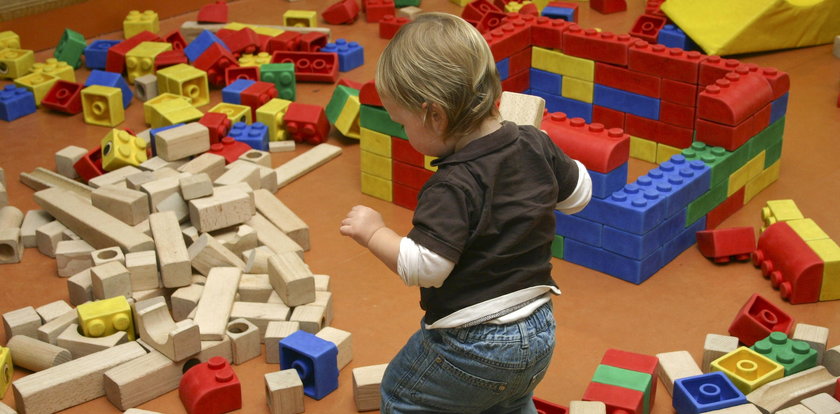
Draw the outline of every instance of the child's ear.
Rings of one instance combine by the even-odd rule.
[[[448,119],[446,113],[440,105],[436,103],[430,103],[427,105],[431,105],[431,110],[429,111],[431,116],[431,125],[434,131],[440,135],[445,131],[448,124]]]

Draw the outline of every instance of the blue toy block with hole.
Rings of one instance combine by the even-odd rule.
[[[555,209],[556,225],[556,234],[567,238],[576,240],[599,248],[602,244],[603,225],[574,215],[568,215],[556,210]]]
[[[674,384],[673,393],[673,406],[679,414],[695,414],[722,409],[738,405],[746,404],[747,400],[743,393],[739,390],[723,372],[717,371],[701,375],[677,379]]]
[[[628,163],[625,163],[620,166],[607,173],[600,173],[596,171],[588,170],[592,183],[592,197],[599,198],[605,198],[609,196],[614,192],[619,190],[627,183],[628,173]]]
[[[530,76],[529,85],[531,90],[541,91],[555,95],[560,95],[562,92],[562,75],[537,69],[531,68],[530,71]]]
[[[337,347],[334,343],[327,341],[307,332],[299,330],[279,341],[280,365],[281,370],[288,369],[296,369],[303,383],[304,394],[319,401],[338,387]]]
[[[241,105],[241,93],[256,83],[256,81],[247,79],[238,79],[222,89],[222,102]]]
[[[659,32],[657,42],[658,43],[670,48],[679,48],[688,51],[699,51],[700,49],[692,39],[685,34],[678,26],[671,24],[666,24]]]
[[[640,284],[661,269],[664,264],[662,254],[662,249],[658,249],[650,255],[640,260],[633,259],[596,247],[567,238],[564,243],[563,259],[570,262],[605,273],[634,284]]]
[[[615,192],[605,199],[592,198],[587,207],[578,213],[581,217],[626,231],[638,234],[645,234],[661,223],[666,217],[666,193],[634,182],[626,185],[620,190]]]
[[[96,69],[105,70],[106,66],[107,53],[110,48],[121,42],[118,40],[95,40],[84,49],[85,65],[90,69]]]
[[[505,58],[496,62],[497,70],[502,81],[506,80],[509,76],[510,70],[510,58]]]
[[[160,132],[177,127],[185,125],[184,123],[176,123],[178,124],[169,125],[157,128],[149,129],[150,140],[150,144],[152,151],[152,156],[156,156],[156,143],[155,136]]]
[[[102,70],[94,69],[91,72],[86,81],[84,86],[98,85],[119,88],[122,90],[123,105],[126,109],[130,104],[133,97],[133,92],[128,84],[121,74],[117,73],[109,72]]]
[[[200,57],[212,43],[217,43],[225,49],[225,50],[230,51],[227,45],[212,32],[204,30],[191,42],[184,48],[184,52],[191,63]]]
[[[7,84],[0,92],[0,119],[9,122],[29,114],[36,112],[37,108],[34,95],[32,92],[24,88],[17,87],[12,84]]]
[[[785,93],[785,94],[771,102],[771,115],[770,124],[771,124],[785,116],[787,110],[789,95],[789,93]]]
[[[646,96],[602,85],[596,83],[594,89],[593,104],[642,117],[655,120],[659,119],[660,100]]]
[[[685,215],[685,210],[669,218],[648,232],[643,234],[637,234],[628,232],[609,226],[604,226],[603,231],[603,240],[602,247],[606,250],[633,259],[639,260],[648,256],[671,240],[675,238],[684,231]]]
[[[673,260],[683,252],[692,246],[696,243],[696,232],[706,229],[706,217],[704,216],[697,220],[693,223],[683,229],[676,237],[665,243],[661,250],[662,251],[664,263],[666,264]]]
[[[256,150],[267,151],[269,150],[269,134],[268,127],[264,124],[260,122],[254,122],[250,125],[242,122],[238,122],[233,124],[227,135],[240,142],[247,144]]]
[[[541,16],[548,17],[554,19],[561,19],[570,22],[575,22],[574,15],[574,9],[565,7],[561,7],[545,6],[542,11]]]
[[[347,72],[364,64],[364,50],[361,45],[354,41],[348,41],[344,39],[338,39],[333,43],[327,43],[319,52],[332,53],[336,53],[338,56],[340,72]]]

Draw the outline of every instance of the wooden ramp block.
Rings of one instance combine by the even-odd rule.
[[[91,400],[105,395],[103,382],[104,378],[103,373],[109,369],[146,354],[145,350],[135,342],[130,342],[71,361],[21,378],[13,383],[16,405],[18,412],[30,414],[53,413]]]
[[[381,397],[379,388],[388,364],[380,364],[371,366],[359,367],[352,369],[353,383],[353,393],[356,406],[358,412],[376,410],[380,408]]]
[[[316,146],[304,153],[275,168],[277,175],[278,188],[282,188],[291,182],[322,165],[341,154],[342,150],[339,146],[323,143]]]
[[[302,247],[304,251],[310,250],[309,233],[309,226],[302,220],[273,194],[263,189],[254,191],[256,208],[258,212]]]
[[[663,384],[666,388],[669,394],[673,395],[673,391],[674,383],[677,379],[701,375],[702,372],[690,353],[686,351],[673,351],[675,352],[660,353],[655,356],[659,359],[658,375]]]
[[[763,413],[768,414],[799,403],[805,398],[822,393],[833,393],[836,386],[837,379],[822,366],[816,367],[787,376],[763,385],[747,395],[747,400],[757,406]]]
[[[59,174],[41,167],[37,167],[33,172],[20,174],[20,181],[24,184],[36,191],[52,188],[60,189],[71,192],[79,196],[83,199],[89,202],[93,188],[89,186],[63,176]]]
[[[78,324],[78,314],[76,310],[72,309],[64,314],[46,323],[37,329],[37,338],[41,341],[55,345],[57,343],[57,339],[66,328],[72,324]]]
[[[207,280],[203,290],[201,299],[197,305],[194,321],[199,327],[200,335],[202,340],[220,340],[224,337],[228,321],[230,317],[241,274],[241,269],[234,267],[218,267],[210,270],[207,276]]]
[[[75,310],[68,304],[63,300],[58,300],[35,308],[36,311],[41,318],[44,323],[47,323],[65,314],[70,311]]]
[[[172,288],[190,285],[192,273],[190,257],[182,236],[178,221],[174,212],[162,212],[149,215],[149,223],[154,238],[160,270],[163,287]]]
[[[137,406],[178,388],[182,375],[181,367],[164,355],[152,349],[150,353],[112,368],[104,372],[103,382],[106,396],[109,401],[120,410],[125,410]]]
[[[137,302],[134,307],[135,317],[135,327],[140,338],[150,346],[173,361],[181,361],[201,350],[201,344],[198,326],[190,320],[186,320],[178,322],[173,321],[163,297],[156,297],[143,301]]]

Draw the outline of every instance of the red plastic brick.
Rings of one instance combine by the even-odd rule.
[[[163,41],[170,43],[172,46],[173,50],[179,51],[183,51],[187,44],[187,43],[180,30],[176,29],[163,36]]]
[[[412,189],[417,190],[421,189],[422,187],[431,176],[433,172],[422,167],[411,165],[395,160],[392,163],[392,179],[394,183],[402,184]]]
[[[692,129],[674,125],[659,121],[653,121],[656,123],[657,129],[656,135],[653,140],[663,144],[678,148],[686,148],[692,145],[694,136],[694,132]]]
[[[665,123],[685,128],[694,129],[695,111],[695,107],[676,104],[671,102],[664,101],[660,101],[660,105],[659,120]]]
[[[41,105],[49,109],[70,114],[76,114],[82,112],[81,91],[84,85],[59,79],[53,85],[49,91],[41,101]]]
[[[650,392],[649,404],[652,408],[654,404],[657,386],[656,382],[659,363],[658,357],[614,349],[607,349],[600,363],[601,365],[605,365],[637,372],[645,373],[651,375],[652,381]]]
[[[506,23],[494,30],[484,35],[489,45],[495,61],[506,58],[523,49],[530,46],[530,25],[521,20],[518,20],[511,23]]]
[[[563,34],[563,52],[569,55],[596,61],[624,66],[628,65],[628,54],[629,46],[638,40],[626,34],[616,35],[610,32],[599,32],[594,29],[583,29],[575,24],[571,24]]]
[[[411,21],[406,18],[399,17],[399,18],[392,15],[386,15],[383,19],[379,21],[379,37],[385,39],[392,39],[398,30],[404,25]]]
[[[697,116],[703,119],[731,126],[739,125],[773,100],[773,92],[769,83],[762,74],[746,72],[747,73],[730,72],[713,84],[706,86],[704,90],[699,93],[697,105]]]
[[[144,41],[161,41],[160,37],[153,33],[148,31],[143,31],[109,48],[106,57],[106,70],[110,72],[119,73],[123,73],[125,69],[125,55],[132,49]]]
[[[364,105],[369,105],[381,107],[383,106],[380,98],[376,89],[374,80],[370,80],[362,85],[360,89],[359,98],[360,103]]]
[[[537,397],[533,397],[533,401],[538,413],[547,414],[568,414],[568,407],[562,406]]]
[[[641,39],[650,43],[657,43],[660,30],[665,26],[667,19],[663,17],[643,14],[635,22],[629,33],[630,35]]]
[[[503,21],[507,15],[507,13],[500,11],[488,11],[481,19],[476,26],[480,33],[484,34],[490,31],[494,30],[503,24]]]
[[[231,127],[231,122],[227,115],[221,113],[209,112],[204,114],[198,122],[207,127],[209,131],[210,143],[213,144],[220,142],[222,138],[226,136]]]
[[[337,85],[349,87],[353,89],[360,90],[364,84],[345,78],[340,78]]]
[[[659,125],[658,121],[647,118],[641,117],[626,113],[625,116],[625,130],[629,135],[650,140],[656,140],[658,135]]]
[[[318,144],[326,141],[328,137],[330,129],[330,125],[323,107],[315,105],[304,104],[292,102],[289,106],[284,116],[285,128],[295,142],[304,142],[312,144]]]
[[[638,94],[655,98],[659,98],[661,91],[661,78],[651,75],[635,71],[622,67],[610,64],[596,62],[594,79],[595,83],[614,88]]]
[[[295,76],[297,81],[308,82],[324,82],[333,83],[338,79],[339,69],[337,53],[278,51],[273,53],[272,58],[272,63],[294,63],[295,67]]]
[[[669,79],[690,83],[696,83],[698,78],[699,64],[704,57],[701,53],[694,51],[686,52],[678,48],[668,48],[662,45],[653,45],[641,40],[637,40],[630,47],[628,65],[630,69]]]
[[[405,185],[396,182],[392,182],[392,195],[393,203],[399,206],[412,210],[416,209],[418,200],[418,196],[419,190],[411,188]]]
[[[757,293],[752,295],[742,308],[738,312],[728,330],[730,335],[738,337],[740,342],[748,346],[752,346],[756,342],[767,337],[772,331],[779,331],[790,335],[794,322],[793,318],[776,306]]]
[[[408,140],[397,137],[391,137],[391,148],[392,154],[391,156],[392,160],[419,167],[424,167],[424,156],[412,147]]]
[[[644,392],[611,385],[594,382],[590,382],[582,398],[583,401],[601,401],[605,403],[608,413],[635,414],[643,414],[643,406]]]
[[[156,71],[169,66],[173,66],[177,64],[188,63],[188,57],[184,54],[183,49],[179,50],[171,50],[162,52],[155,56],[155,69]]]
[[[740,124],[733,126],[725,125],[697,118],[695,122],[696,134],[696,140],[706,143],[711,146],[719,146],[729,151],[733,151],[745,143],[751,138],[769,125],[771,114],[771,106],[767,105],[756,113],[748,118]]]
[[[73,166],[77,173],[84,182],[86,182],[93,178],[103,175],[105,172],[102,166],[101,152],[101,147],[97,146],[91,150],[84,156],[77,161]]]
[[[779,289],[782,298],[790,301],[791,304],[810,303],[819,301],[824,269],[824,263],[820,258],[786,222],[777,222],[768,227],[759,237],[757,248],[752,256],[753,264],[760,267],[763,275],[770,278],[772,286]]]
[[[644,14],[652,16],[666,17],[664,13],[661,9],[661,5],[666,0],[648,0],[646,4]]]
[[[539,10],[535,4],[531,3],[526,3],[528,4],[524,4],[519,10],[518,13],[523,15],[527,15],[537,17],[539,17]]]
[[[233,54],[234,56],[239,57],[244,54],[253,54],[259,51],[260,40],[255,32],[250,28],[246,27],[239,30],[220,29],[220,30],[216,32],[217,37],[225,43]]]
[[[618,128],[625,129],[625,113],[598,105],[593,105],[593,110],[592,119],[593,123],[598,123],[602,124],[607,128]]]
[[[743,207],[744,203],[745,187],[743,187],[730,196],[706,215],[706,229],[714,229],[725,220]]]
[[[214,86],[221,87],[225,85],[225,72],[228,67],[235,67],[239,66],[238,62],[233,54],[217,43],[213,43],[193,62],[193,66],[206,72],[209,83]]]
[[[697,85],[668,79],[661,79],[661,100],[687,106],[696,106],[696,102],[698,91]]]
[[[360,11],[360,7],[355,0],[341,0],[330,6],[322,12],[322,17],[326,23],[335,25],[344,24],[352,24],[358,17]]]
[[[526,48],[516,53],[509,58],[509,74],[514,75],[518,74],[524,71],[529,71],[531,66],[532,56],[532,48]]]
[[[503,12],[503,9],[500,8],[487,0],[474,0],[465,6],[461,13],[461,17],[465,20],[476,26],[487,13],[492,12]]]
[[[273,83],[257,81],[246,89],[240,94],[241,104],[251,108],[252,115],[252,119],[256,119],[256,110],[272,99],[278,97],[278,92],[275,85]]]
[[[327,34],[319,32],[311,32],[307,33],[303,33],[300,38],[300,42],[298,46],[300,51],[305,52],[317,52],[327,45],[329,39]]]
[[[627,10],[626,0],[591,0],[590,3],[590,7],[600,13],[605,14],[610,14]]]
[[[753,227],[744,226],[721,229],[706,230],[698,231],[696,234],[698,248],[703,256],[713,260],[716,263],[727,263],[732,260],[741,261],[745,261],[750,260],[751,253],[755,250],[756,244],[755,231]]]
[[[512,92],[521,93],[527,90],[530,86],[530,71],[524,71],[517,74],[510,75],[507,79],[501,82],[503,90]]]
[[[197,17],[197,21],[200,23],[228,23],[228,7],[225,1],[221,0],[217,0],[215,3],[202,6],[199,11]]]
[[[563,112],[557,112],[544,117],[541,127],[564,152],[571,157],[582,162],[588,169],[603,173],[607,173],[628,161],[630,142],[629,135],[625,134],[623,130],[615,128],[607,129],[601,124],[586,124],[582,118],[575,118],[569,119]]]
[[[271,38],[268,42],[267,50],[269,53],[273,53],[277,51],[298,51],[300,48],[301,34],[298,32],[290,31],[286,31],[276,36]]]
[[[363,0],[365,13],[366,13],[366,21],[372,23],[379,22],[385,15],[396,15],[396,10],[394,2],[391,0]]]
[[[260,77],[259,66],[247,66],[241,67],[231,66],[226,68],[225,73],[225,85],[229,85],[233,82],[240,79],[244,79],[256,81],[259,81]]]
[[[726,59],[714,55],[708,56],[701,62],[699,69],[699,75],[697,83],[701,86],[708,85],[713,83],[738,67],[742,65],[742,63],[735,59]]]
[[[790,80],[789,76],[786,72],[782,72],[775,68],[768,67],[761,69],[763,75],[770,84],[773,91],[773,100],[777,99],[789,91],[790,87]]]
[[[219,414],[242,409],[241,386],[239,380],[229,363],[224,357],[215,356],[211,358],[205,363],[198,364],[189,369],[182,377],[179,386],[179,396],[187,412],[191,414]]]
[[[208,153],[224,156],[227,164],[234,162],[243,154],[251,150],[251,146],[245,143],[237,141],[234,138],[226,136],[218,142],[211,145]]]

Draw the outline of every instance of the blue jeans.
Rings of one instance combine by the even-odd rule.
[[[388,366],[381,384],[381,413],[536,413],[532,398],[534,389],[544,376],[550,361],[555,343],[555,324],[550,301],[524,320],[504,325],[483,324],[466,328],[426,330],[422,321],[421,329],[415,333]]]

